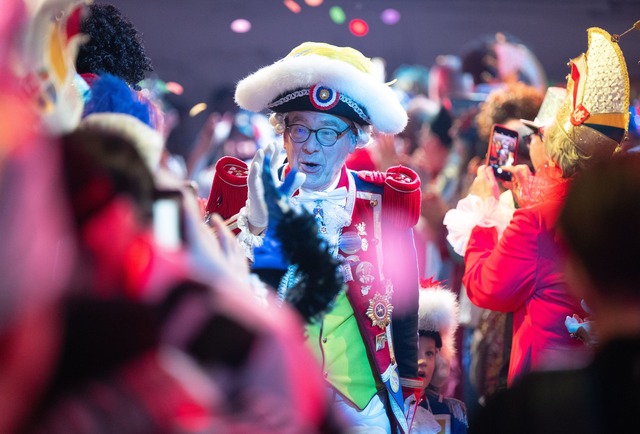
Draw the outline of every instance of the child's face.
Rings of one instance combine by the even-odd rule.
[[[436,356],[438,352],[434,339],[430,337],[420,336],[419,340],[418,365],[418,376],[423,378],[425,388],[428,386],[432,379],[435,368]]]

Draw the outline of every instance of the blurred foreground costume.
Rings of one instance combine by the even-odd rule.
[[[0,413],[0,433],[116,433],[289,432],[340,432],[327,417],[330,413],[322,379],[308,375],[307,370],[315,361],[303,342],[299,321],[284,308],[273,313],[253,302],[241,272],[247,268],[241,253],[235,282],[224,281],[233,272],[220,271],[231,262],[197,247],[214,239],[197,217],[183,208],[186,239],[169,261],[150,234],[155,184],[149,169],[124,131],[104,129],[102,124],[87,124],[58,138],[59,132],[73,130],[81,112],[81,97],[72,87],[75,55],[69,44],[75,41],[81,2],[69,0],[45,1],[22,13],[22,0],[8,0],[0,8],[11,21],[0,20],[0,220],[6,231],[0,251],[3,286],[0,296],[0,391],[3,403]],[[194,262],[207,264],[207,279],[198,280]],[[32,47],[10,45],[9,29],[17,42],[32,41]],[[43,45],[59,50],[40,51]]]
[[[370,60],[354,49],[319,43],[303,43],[283,59],[254,73],[240,82],[236,90],[236,101],[244,109],[253,111],[272,110],[271,122],[278,134],[283,132],[288,159],[283,166],[276,160],[278,183],[302,171],[306,176],[303,183],[293,187],[288,203],[296,212],[309,213],[316,219],[318,233],[328,251],[339,262],[341,271],[333,307],[322,319],[313,321],[307,326],[307,341],[323,365],[324,377],[330,386],[336,405],[362,417],[363,410],[372,417],[391,420],[392,431],[409,432],[404,400],[410,396],[409,419],[415,409],[415,394],[421,382],[416,380],[417,318],[417,268],[411,228],[416,223],[419,212],[419,180],[414,172],[404,167],[393,167],[386,172],[350,172],[343,163],[348,153],[334,158],[331,154],[347,148],[349,152],[369,142],[369,125],[385,133],[399,133],[404,127],[408,118],[393,91],[373,76]],[[305,254],[278,261],[269,245],[272,234],[272,215],[260,225],[266,227],[266,237],[251,233],[252,214],[264,198],[252,192],[250,172],[269,164],[272,155],[265,159],[259,150],[259,157],[251,165],[249,176],[249,201],[236,217],[240,229],[239,240],[245,244],[254,260],[254,272],[260,267],[278,269],[275,283],[284,299],[300,277],[296,270],[299,263],[305,261]],[[291,141],[290,123],[309,129],[304,123],[323,115],[323,121],[349,125],[331,144],[321,146],[319,132],[312,130],[305,140]],[[234,211],[225,205],[225,194],[223,190],[209,198],[210,203],[219,204],[229,216]],[[327,187],[305,187],[310,181],[329,174],[336,173]],[[246,189],[247,182],[229,182],[243,178],[226,176],[227,193],[233,184],[238,192]],[[326,164],[320,172],[304,161]],[[326,285],[337,285],[333,276],[326,276]],[[228,165],[228,172],[238,173],[238,165]],[[296,236],[296,228],[290,228],[291,238]],[[332,163],[324,163],[322,154]]]
[[[177,250],[166,251],[151,237],[150,222],[154,188],[152,175],[131,143],[111,133],[88,127],[63,137],[62,144],[66,180],[83,262],[78,264],[72,285],[73,295],[64,305],[64,327],[61,340],[62,348],[46,393],[26,432],[97,433],[253,432],[258,426],[265,432],[282,432],[286,427],[298,432],[334,432],[338,430],[330,419],[322,379],[308,376],[304,368],[314,363],[313,357],[304,346],[299,321],[285,309],[271,310],[252,302],[252,294],[241,279],[232,282],[214,271],[205,282],[189,265],[193,260],[212,261],[207,257],[192,258],[197,233],[189,232],[188,244]],[[185,226],[191,225],[185,208]],[[214,270],[217,264],[210,262],[208,266]]]

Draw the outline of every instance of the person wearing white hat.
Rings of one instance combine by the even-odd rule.
[[[362,432],[408,432],[410,424],[405,413],[405,400],[409,415],[415,410],[416,394],[421,382],[417,378],[417,313],[418,285],[417,266],[412,231],[419,215],[420,181],[416,174],[406,167],[394,167],[385,172],[356,172],[346,169],[345,160],[351,152],[369,142],[372,128],[384,133],[397,134],[406,126],[407,115],[394,91],[376,77],[371,60],[355,49],[308,41],[295,48],[284,58],[253,73],[238,83],[234,97],[241,108],[255,112],[272,110],[270,121],[277,134],[282,134],[287,160],[281,165],[274,148],[259,151],[250,165],[248,177],[248,200],[238,215],[239,239],[248,249],[248,255],[252,256],[253,248],[262,244],[269,221],[261,177],[266,160],[271,160],[278,169],[276,176],[280,181],[290,173],[295,173],[289,201],[292,207],[306,210],[315,217],[319,234],[336,260],[340,262],[344,282],[333,307],[322,319],[306,326],[307,340],[322,364],[324,376],[337,408]],[[279,284],[282,298],[296,281],[295,267],[291,266]]]
[[[422,434],[439,431],[444,427],[444,432],[456,434],[463,434],[467,432],[467,413],[465,404],[457,399],[445,396],[440,391],[442,385],[449,377],[451,372],[450,368],[456,356],[455,341],[455,334],[458,327],[459,306],[456,295],[446,287],[438,283],[430,283],[426,285],[421,285],[419,304],[419,349],[418,374],[423,380],[424,386],[420,404],[413,427],[415,433]],[[432,425],[431,418],[435,421],[437,425]],[[435,427],[437,431],[430,428]]]

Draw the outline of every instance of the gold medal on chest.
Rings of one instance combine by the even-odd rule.
[[[376,326],[382,329],[384,329],[390,324],[393,307],[389,299],[388,295],[375,294],[374,297],[369,300],[369,306],[366,312],[367,316],[372,320],[372,326]]]

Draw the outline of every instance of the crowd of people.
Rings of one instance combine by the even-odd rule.
[[[531,50],[501,34],[477,44],[464,56],[440,55],[433,64],[401,66],[387,78],[383,59],[371,59],[356,49],[309,41],[219,93],[220,109],[211,112],[185,160],[169,152],[166,145],[176,116],[151,87],[152,61],[134,24],[113,5],[82,0],[0,0],[0,128],[0,222],[6,233],[0,251],[0,395],[0,433],[310,433],[631,432],[640,343],[640,296],[634,263],[640,162],[635,154],[640,128],[631,114],[637,105],[618,38],[599,28],[588,29],[587,50],[570,61],[567,82],[550,84]],[[488,165],[487,153],[498,129],[518,138],[504,167]],[[519,70],[512,56],[528,59]]]

